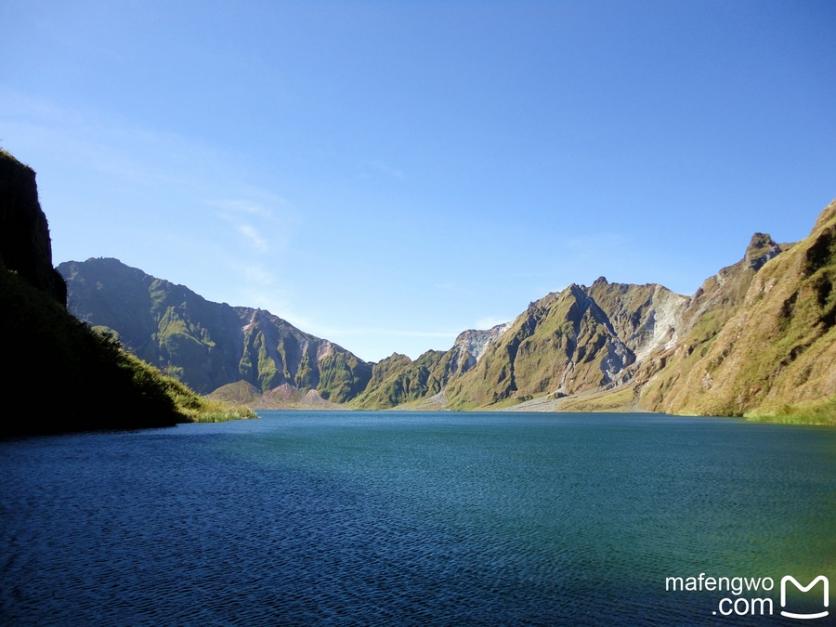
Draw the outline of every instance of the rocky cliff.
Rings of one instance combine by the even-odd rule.
[[[67,293],[65,283],[60,275],[53,267],[50,235],[47,219],[39,204],[35,172],[4,151],[0,150],[0,267],[14,272],[29,285],[45,292],[62,305],[66,305]]]

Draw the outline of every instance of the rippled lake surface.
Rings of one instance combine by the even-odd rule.
[[[262,412],[260,420],[143,431],[46,437],[0,442],[0,617],[4,623],[195,623],[369,623],[702,624],[713,621],[718,595],[665,592],[666,576],[717,575],[773,576],[832,571],[836,557],[836,430],[748,424],[736,420],[675,418],[655,415],[602,415]]]

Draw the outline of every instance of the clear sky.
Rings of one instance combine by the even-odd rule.
[[[267,308],[305,330],[336,341],[367,359],[448,347],[459,331],[510,319],[543,294],[604,275],[614,281],[659,282],[683,293],[692,293],[706,276],[740,258],[753,231],[766,231],[782,242],[802,238],[836,189],[836,2],[828,1],[496,2],[55,2],[0,0],[0,144],[37,170],[43,206],[51,223],[55,261],[110,255],[216,300]]]

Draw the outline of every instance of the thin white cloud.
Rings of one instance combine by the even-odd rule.
[[[96,170],[110,177],[148,186],[166,186],[192,198],[208,193],[215,199],[207,203],[215,209],[230,215],[244,215],[269,220],[281,220],[283,227],[298,220],[287,200],[272,191],[253,184],[247,169],[236,156],[208,142],[168,131],[140,127],[116,115],[95,111],[83,113],[78,110],[62,108],[52,103],[0,85],[0,136],[7,148],[16,153],[49,148],[51,153],[84,164],[87,169]]]
[[[257,229],[250,224],[246,223],[241,223],[236,226],[237,231],[248,240],[255,249],[261,252],[265,252],[268,248],[267,240],[263,237]]]
[[[214,208],[216,217],[230,224],[238,234],[246,238],[255,252],[264,253],[268,250],[282,252],[289,244],[293,233],[299,222],[297,214],[289,208],[289,203],[274,194],[250,187],[249,195],[236,198],[229,198],[206,201],[207,206]]]

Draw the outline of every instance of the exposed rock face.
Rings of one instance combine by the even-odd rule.
[[[60,304],[66,305],[67,291],[63,279],[53,268],[50,236],[47,219],[39,204],[35,172],[0,149],[0,267],[15,272],[30,285],[46,292]]]
[[[631,375],[630,367],[657,347],[673,341],[676,336],[676,329],[687,299],[657,285],[611,284],[602,276],[590,287],[572,285],[560,292],[550,294],[530,305],[526,312],[519,316],[501,338],[489,345],[483,357],[473,370],[450,384],[446,395],[455,406],[485,405],[509,400],[520,401],[548,394],[566,396],[586,391],[606,388],[625,382]]]
[[[755,233],[752,237],[749,245],[744,255],[744,259],[753,270],[757,271],[768,261],[782,252],[781,246],[774,242],[768,234],[760,233]]]
[[[510,327],[510,323],[496,325],[488,330],[467,330],[459,334],[449,352],[451,367],[449,371],[450,376],[461,374],[471,369],[487,350],[490,343],[495,341],[505,331]]]
[[[226,384],[244,380],[262,391],[271,390],[285,383],[301,389],[318,389],[324,398],[338,402],[348,401],[364,389],[371,375],[371,366],[337,345],[303,332],[268,311],[208,301],[185,287],[148,275],[117,260],[100,258],[60,264],[59,269],[70,286],[69,310],[83,321],[115,330],[125,346],[140,357],[177,377],[198,391],[208,393]]]
[[[655,349],[675,341],[683,312],[688,302],[688,297],[677,294],[658,284],[637,285],[633,284],[608,283],[602,276],[587,290],[589,295],[606,315],[613,330],[635,356],[638,362]]]
[[[315,389],[326,399],[336,402],[346,402],[364,390],[371,375],[371,366],[351,353],[333,343],[302,332],[289,323],[264,310],[236,306],[235,311],[243,323],[242,350],[237,366],[239,376],[254,383],[261,389],[267,391],[285,383],[301,389]]]

